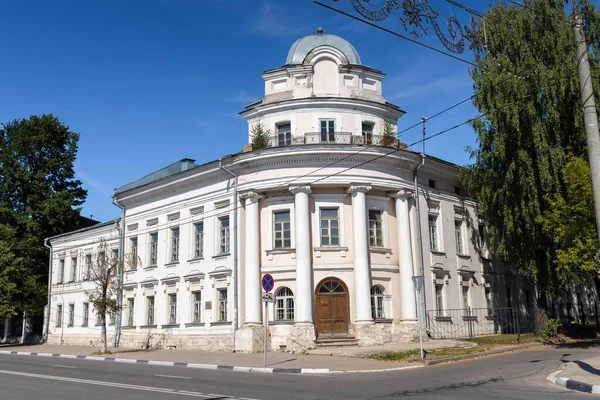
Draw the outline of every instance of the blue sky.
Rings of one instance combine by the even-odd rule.
[[[471,95],[473,91],[467,65],[333,12],[308,0],[226,0],[195,1],[191,0],[63,1],[5,0],[0,3],[0,36],[2,40],[0,87],[0,122],[51,112],[81,135],[75,171],[89,193],[82,214],[104,220],[119,216],[119,209],[110,203],[113,189],[184,157],[190,157],[201,163],[240,151],[247,142],[247,124],[237,112],[262,96],[264,87],[260,74],[265,70],[283,65],[289,48],[298,37],[316,32],[321,25],[325,32],[342,36],[356,47],[364,64],[385,72],[384,95],[408,113],[398,121],[400,130]],[[475,145],[475,135],[468,125],[427,142],[427,153],[462,165],[468,161],[464,148]],[[467,103],[429,122],[426,130],[432,134],[461,122],[477,114],[472,105]],[[464,24],[466,16],[443,0],[431,0],[431,4],[443,15],[455,14]],[[422,131],[417,128],[403,134],[401,140],[408,143],[419,140]],[[462,3],[481,10],[484,1],[463,0]],[[398,19],[389,18],[384,26],[400,30]],[[434,35],[423,39],[425,43],[441,48]],[[348,0],[339,0],[339,7],[350,11]]]

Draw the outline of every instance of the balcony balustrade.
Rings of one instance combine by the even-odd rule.
[[[319,132],[308,132],[301,136],[293,136],[288,133],[284,133],[276,135],[270,137],[269,143],[269,147],[281,147],[298,145],[321,144],[341,144],[364,145],[382,145],[384,137],[381,135],[366,134],[362,135],[353,135],[349,132],[329,132],[325,133]],[[397,148],[399,143],[397,140],[393,140],[393,143],[389,143],[387,147]]]

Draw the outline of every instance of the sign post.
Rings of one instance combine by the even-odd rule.
[[[265,274],[262,278],[261,283],[264,290],[262,297],[263,301],[265,305],[264,317],[264,336],[263,340],[264,344],[263,351],[264,356],[263,359],[263,366],[266,367],[267,363],[267,349],[268,327],[268,303],[274,302],[274,294],[270,293],[274,286],[274,281],[273,277],[269,274]]]

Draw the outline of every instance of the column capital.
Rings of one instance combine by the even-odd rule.
[[[313,191],[312,190],[310,185],[298,185],[296,186],[291,186],[289,187],[289,191],[294,194],[299,193],[304,193],[309,194]]]
[[[260,194],[254,191],[248,191],[239,194],[240,199],[242,199],[243,200],[256,198],[256,200],[266,197],[262,194]]]
[[[356,192],[365,193],[371,190],[371,186],[367,185],[369,184],[352,183],[348,189],[347,190],[348,193],[351,194]]]
[[[397,198],[404,198],[406,199],[414,197],[414,193],[412,190],[404,189],[400,189],[399,191],[395,192],[388,192],[387,195],[388,197]]]

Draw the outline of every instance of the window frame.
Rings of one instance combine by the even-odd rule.
[[[149,296],[146,296],[146,325],[155,325],[156,320],[155,322],[156,305],[155,300],[156,302],[156,297],[153,295]]]
[[[158,267],[158,252],[159,234],[157,230],[148,233],[148,267]],[[152,240],[156,237],[156,241]]]
[[[319,243],[320,247],[340,247],[341,245],[340,214],[340,207],[338,206],[332,207],[328,206],[324,206],[318,208],[318,216],[319,222],[318,226],[319,232]],[[330,218],[324,219],[321,213],[325,210],[329,210],[327,211],[335,210],[337,215],[336,218]],[[334,229],[337,229],[337,235],[334,235],[330,232]],[[327,229],[328,234],[324,236],[322,230]],[[327,221],[327,227],[323,227],[323,221]],[[336,227],[332,227],[332,221],[336,221]],[[337,238],[337,243],[333,243],[332,238]],[[327,238],[327,243],[324,243],[324,238]]]
[[[200,323],[203,321],[202,312],[202,290],[195,290],[191,292],[192,295],[191,299],[192,323]],[[200,295],[197,300],[196,295]]]
[[[127,326],[129,327],[133,327],[135,322],[135,298],[133,297],[128,297],[127,300]]]
[[[68,306],[68,322],[67,327],[74,327],[75,311],[75,304],[73,303],[69,303]]]
[[[384,287],[378,284],[371,286],[370,292],[371,308],[371,315],[374,320],[381,320],[386,319],[385,300],[386,296]]]
[[[228,288],[216,288],[217,302],[217,322],[228,322]]]
[[[293,145],[292,130],[291,121],[282,121],[275,124],[275,128],[277,144],[278,147],[284,147]],[[282,131],[279,129],[283,126],[289,126],[289,131]]]
[[[445,307],[445,284],[443,283],[434,283],[434,294],[435,308],[437,316],[443,316]],[[438,291],[438,287],[439,289],[439,294]]]
[[[200,220],[192,223],[192,232],[194,243],[192,250],[192,259],[200,259],[204,258],[205,233],[204,226],[204,220]],[[201,227],[201,233],[198,232],[198,227]]]
[[[384,248],[386,244],[385,238],[384,227],[384,221],[385,211],[380,209],[370,208],[367,211],[368,221],[369,247]],[[371,212],[378,213],[380,214],[380,219],[379,221],[371,219]],[[377,229],[377,224],[373,230],[372,225],[372,221],[376,224],[379,223],[379,229]],[[380,244],[376,243],[378,238],[380,239]],[[375,237],[372,236],[372,232],[375,232]],[[375,244],[373,243],[373,239],[375,239]],[[376,234],[379,232],[379,235]]]
[[[336,127],[337,123],[336,118],[318,118],[319,125],[320,141],[322,143],[335,143],[335,137]],[[323,122],[326,122],[325,129],[325,133],[323,130]],[[333,129],[331,129],[331,123],[333,123]]]
[[[470,286],[468,282],[464,282],[461,286],[461,299],[462,307],[465,311],[466,310],[471,307],[471,295]]]
[[[429,213],[428,216],[428,229],[430,249],[432,251],[437,252],[441,251],[440,247],[439,232],[439,214]],[[432,231],[432,221],[434,221],[434,226]]]
[[[331,248],[339,248],[343,251],[346,251],[345,223],[346,203],[347,195],[343,194],[312,194],[311,196],[314,201],[314,212],[311,212],[312,224],[312,242],[316,252],[320,247]],[[339,212],[339,245],[329,246],[325,246],[321,245],[320,211],[321,207],[322,208],[338,208]]]
[[[85,281],[89,281],[91,277],[91,270],[93,261],[91,253],[86,253],[85,258],[84,264],[85,264],[84,268],[85,268],[83,276],[83,280]]]
[[[295,307],[296,305],[294,292],[287,286],[283,286],[278,288],[275,292],[274,309],[274,320],[281,322],[287,322],[294,321],[295,317]],[[282,294],[280,293],[284,291],[289,291],[289,293]],[[279,306],[281,301],[281,307]],[[282,314],[280,315],[280,310]]]
[[[179,225],[173,226],[169,228],[169,258],[168,263],[175,263],[179,262],[180,256],[181,231]]]
[[[76,255],[75,257],[71,257],[71,271],[70,282],[75,282],[77,279],[77,270],[78,258]]]
[[[59,264],[57,280],[57,284],[60,284],[64,283],[65,264],[65,260],[66,259],[63,258],[59,259]]]
[[[129,241],[131,258],[131,262],[129,266],[128,270],[135,270],[137,269],[138,259],[138,252],[139,240],[137,235],[130,237]]]
[[[177,324],[177,319],[178,315],[177,310],[177,293],[168,293],[167,297],[168,303],[168,323],[169,325],[173,325]]]
[[[271,223],[272,235],[272,249],[292,249],[292,213],[290,209],[279,209],[277,210],[272,210],[271,213],[272,225]],[[277,221],[276,214],[283,214],[288,213],[288,230],[285,229],[285,221]],[[285,236],[286,231],[289,232],[289,237],[287,240]],[[281,233],[281,238],[277,240],[277,233]],[[278,240],[282,242],[280,246],[276,245]],[[277,224],[281,224],[281,229],[277,229]],[[289,245],[286,245],[286,240],[289,241]]]
[[[231,248],[231,224],[230,217],[229,213],[217,216],[218,229],[216,230],[218,239],[217,244],[218,250],[217,255],[221,256],[230,254]],[[227,226],[225,229],[223,226],[223,221],[227,219]]]
[[[366,145],[373,145],[374,132],[375,128],[375,123],[371,121],[362,121],[361,126],[361,131],[365,146]],[[369,129],[365,129],[365,127],[371,128]]]
[[[464,224],[462,218],[455,218],[454,223],[455,243],[456,247],[456,251],[458,255],[466,255],[464,237],[464,228],[463,230]]]
[[[55,327],[62,327],[63,321],[63,304],[57,304],[56,315],[56,320]]]
[[[83,302],[83,308],[82,327],[88,327],[89,321],[89,302]]]

